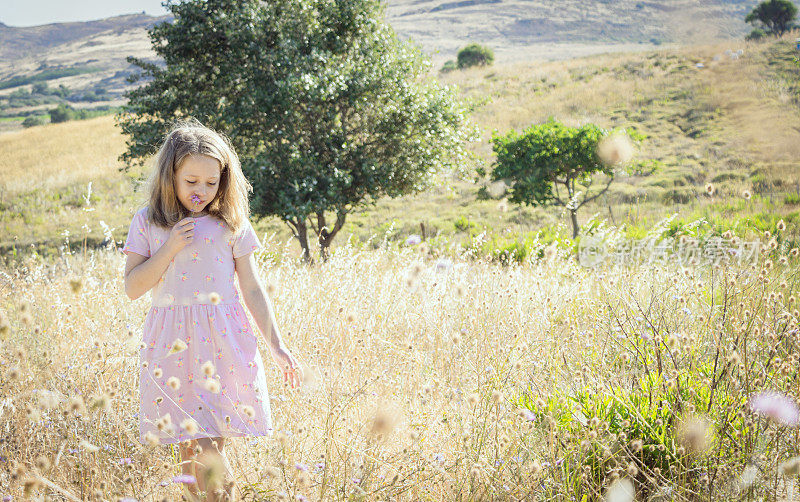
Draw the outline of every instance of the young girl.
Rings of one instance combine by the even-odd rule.
[[[145,318],[141,348],[139,432],[140,441],[147,444],[181,443],[183,473],[194,475],[198,486],[189,485],[190,492],[205,491],[203,467],[190,459],[202,451],[218,453],[227,471],[231,469],[224,452],[224,438],[239,436],[272,436],[273,426],[264,370],[256,336],[251,329],[234,282],[235,273],[244,301],[266,340],[275,363],[283,370],[284,380],[294,388],[302,383],[303,372],[278,333],[271,303],[258,278],[252,251],[262,247],[249,221],[248,191],[253,191],[242,172],[238,158],[227,139],[196,121],[178,123],[168,134],[158,153],[148,187],[149,202],[134,214],[123,251],[127,256],[125,271],[125,293],[133,300],[152,289],[152,304]]]

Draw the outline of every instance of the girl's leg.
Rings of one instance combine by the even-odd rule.
[[[193,476],[199,481],[196,469],[196,464],[194,460],[196,453],[195,446],[196,448],[197,442],[192,439],[186,447],[183,443],[179,443],[181,460],[181,470],[183,474],[188,474]],[[185,485],[191,494],[199,499],[198,485],[194,484]]]
[[[216,469],[218,476],[213,485],[205,486],[205,474],[203,466],[198,466],[198,470],[200,477],[204,478],[203,483],[200,487],[201,490],[207,490],[207,500],[212,502],[221,501],[234,501],[234,483],[233,472],[224,450],[225,438],[219,437],[214,438],[198,438],[197,440],[202,450],[204,459]],[[218,489],[222,492],[218,494],[213,492]]]

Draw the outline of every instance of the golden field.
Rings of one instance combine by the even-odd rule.
[[[505,267],[464,256],[451,260],[436,257],[428,248],[398,248],[387,242],[375,251],[343,246],[326,264],[299,266],[281,243],[269,238],[256,256],[284,340],[305,368],[305,384],[295,391],[284,385],[263,344],[276,438],[235,439],[226,447],[243,500],[567,500],[584,496],[594,501],[621,479],[631,481],[640,497],[666,490],[677,500],[719,500],[751,494],[765,500],[781,500],[798,479],[785,474],[787,463],[800,453],[796,427],[786,427],[747,408],[747,396],[764,388],[797,395],[798,313],[796,298],[797,251],[769,247],[751,262],[710,265],[702,263],[651,265],[630,262],[618,267],[583,268],[563,248],[546,252],[546,258]],[[146,300],[129,301],[122,291],[123,256],[116,250],[88,251],[50,260],[28,256],[18,269],[0,273],[0,375],[1,494],[20,498],[26,486],[34,500],[179,500],[182,486],[172,481],[180,472],[176,447],[140,445],[137,436],[139,342],[141,322],[149,306]],[[650,406],[633,392],[648,374],[659,383]],[[688,440],[679,432],[686,421],[704,426]],[[742,481],[753,465],[759,474]],[[562,406],[575,406],[570,415],[561,414]],[[596,409],[598,398],[612,400]],[[687,448],[702,442],[696,453]]]

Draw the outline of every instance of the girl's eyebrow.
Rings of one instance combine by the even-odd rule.
[[[199,176],[192,174],[188,174],[185,176],[189,177],[193,177],[195,178],[199,177]],[[218,178],[218,176],[214,176],[207,178],[211,180]]]

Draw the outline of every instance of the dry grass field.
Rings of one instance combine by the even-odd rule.
[[[256,253],[259,271],[273,300],[282,336],[305,368],[306,382],[294,391],[283,382],[262,342],[276,432],[275,438],[237,438],[226,447],[242,500],[598,500],[602,495],[633,487],[639,500],[666,493],[670,500],[785,500],[786,492],[797,489],[792,462],[800,462],[794,410],[755,412],[748,398],[765,389],[798,398],[797,251],[768,247],[750,262],[647,265],[631,262],[618,267],[582,268],[563,248],[547,251],[546,258],[503,267],[464,255],[449,260],[424,247],[408,248],[385,242],[376,251],[342,247],[327,264],[301,267],[280,241],[265,239],[265,249]],[[122,291],[123,254],[114,249],[68,254],[52,261],[29,256],[17,268],[0,272],[0,495],[37,500],[180,500],[182,487],[176,447],[139,444],[137,436],[139,342],[142,320],[150,304],[144,298],[131,303]]]

